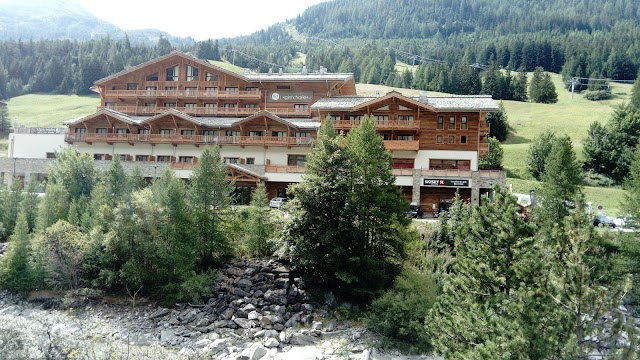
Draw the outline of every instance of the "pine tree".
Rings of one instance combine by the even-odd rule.
[[[247,247],[251,255],[259,257],[265,257],[272,254],[273,248],[270,242],[274,229],[274,225],[271,221],[269,215],[268,201],[266,189],[264,182],[259,182],[252,195],[251,202],[252,207],[250,211],[247,223]]]
[[[528,101],[528,96],[527,92],[528,86],[527,74],[522,67],[519,71],[513,86],[513,99],[517,101]]]
[[[0,134],[5,134],[9,132],[12,127],[10,118],[8,110],[6,106],[4,106],[0,105]]]
[[[624,200],[622,205],[624,212],[630,216],[635,221],[640,223],[640,149],[639,145],[635,150],[633,162],[631,164],[629,173],[624,182],[626,191]]]
[[[527,153],[526,164],[527,169],[535,179],[540,180],[541,177],[545,170],[546,161],[551,151],[551,149],[557,138],[556,133],[548,129],[544,131],[533,140],[530,145]]]
[[[22,185],[18,178],[14,178],[12,183],[11,188],[0,207],[3,211],[2,212],[2,217],[1,221],[6,230],[13,229],[16,225],[17,217],[19,213],[20,208],[20,204],[22,197]],[[7,237],[10,234],[6,234]]]
[[[487,137],[485,141],[489,146],[489,152],[481,158],[478,165],[482,169],[501,169],[504,155],[504,152],[500,145],[499,141],[493,137]]]
[[[226,180],[227,170],[220,155],[218,146],[204,149],[191,177],[191,185],[188,191],[188,196],[194,222],[198,226],[194,229],[201,268],[211,268],[224,257],[228,255],[230,250],[230,243],[221,229],[224,221],[223,215],[230,205],[231,184]]]
[[[560,220],[569,213],[568,208],[575,205],[577,198],[581,192],[582,174],[580,163],[578,162],[569,137],[565,135],[557,138],[553,143],[549,154],[545,162],[545,170],[541,177],[545,187],[541,190],[544,201],[542,209],[548,219],[553,220]]]
[[[116,154],[106,170],[105,177],[105,183],[107,191],[109,195],[108,199],[110,207],[114,208],[119,203],[125,200],[125,197],[129,195],[129,180],[127,175],[124,170],[120,156]]]
[[[539,249],[534,246],[533,238],[534,228],[525,222],[517,213],[518,206],[515,198],[502,189],[497,188],[493,201],[487,201],[461,215],[450,228],[454,229],[455,257],[451,273],[445,277],[443,290],[426,322],[427,330],[433,338],[433,345],[438,353],[449,358],[527,359],[529,351],[535,351],[535,339],[530,336],[539,324],[537,315],[532,311],[536,306],[527,302],[527,298],[536,292],[536,283],[541,267]]]
[[[28,224],[26,214],[22,212],[18,215],[15,228],[11,237],[9,246],[4,257],[0,261],[0,285],[7,289],[25,292],[31,290],[33,283],[33,275],[29,257],[31,252]]]
[[[640,73],[639,73],[633,86],[630,102],[630,106],[635,110],[640,112]]]
[[[490,125],[490,132],[489,136],[495,138],[499,141],[506,141],[509,131],[509,125],[507,116],[506,111],[502,102],[499,102],[499,111],[494,113],[489,113],[487,116],[487,120]]]

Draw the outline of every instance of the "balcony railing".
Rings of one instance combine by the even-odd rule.
[[[241,91],[215,90],[189,90],[181,89],[179,90],[109,90],[105,91],[105,97],[110,98],[143,98],[147,99],[156,98],[191,98],[196,99],[200,98],[205,99],[261,99],[261,94],[259,90]]]
[[[305,167],[303,166],[299,166],[277,165],[267,165],[265,170],[266,172],[279,173],[304,173],[305,171]]]
[[[172,168],[176,170],[193,170],[196,164],[195,162],[172,162],[171,165]]]
[[[405,168],[395,168],[397,169],[392,169],[392,174],[395,176],[413,176],[413,169]]]
[[[415,151],[419,150],[419,140],[384,140],[384,144],[386,149],[391,151],[396,150]]]
[[[419,130],[420,126],[420,122],[413,120],[374,120],[375,128],[381,130]],[[351,129],[359,126],[362,120],[332,120],[333,127],[339,130],[344,129]]]
[[[214,144],[227,145],[229,144],[238,145],[279,146],[310,146],[316,139],[311,137],[281,137],[259,136],[225,136],[203,135],[167,134],[132,134],[102,133],[67,133],[65,136],[65,141],[70,142],[84,141],[90,143],[94,142],[121,143],[141,143],[164,144]]]
[[[105,107],[98,107],[98,110],[106,108],[116,111],[132,115],[154,115],[170,109],[174,109],[190,115],[205,116],[250,116],[262,110],[261,108],[219,107],[172,107],[150,106],[120,105],[113,105]],[[284,108],[268,108],[265,110],[279,116],[290,117],[309,117],[312,113],[307,110],[303,110]]]

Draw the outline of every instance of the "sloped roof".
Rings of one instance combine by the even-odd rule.
[[[345,73],[325,73],[327,74],[313,73],[304,74],[298,73],[294,73],[274,74],[261,73],[257,74],[244,74],[244,77],[250,81],[274,82],[281,81],[285,81],[289,82],[294,81],[298,82],[303,81],[345,81],[353,79],[353,74]]]
[[[65,121],[62,123],[65,125],[72,125],[77,124],[96,117],[96,116],[103,115],[111,116],[129,124],[136,124],[139,122],[134,119],[128,115],[108,108],[103,108],[92,114]]]
[[[427,97],[426,99],[418,97],[406,97],[398,93],[396,94],[389,93],[381,97],[338,96],[327,98],[322,98],[312,105],[310,109],[323,110],[341,110],[348,111],[358,107],[366,103],[374,103],[384,98],[395,97],[402,99],[407,99],[416,104],[424,104],[439,111],[447,111],[445,110],[460,111],[466,110],[473,111],[499,111],[498,103],[492,99],[490,95],[455,95],[443,97]]]

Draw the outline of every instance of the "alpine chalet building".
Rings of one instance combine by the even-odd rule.
[[[138,164],[149,178],[160,176],[166,168],[173,168],[179,177],[188,178],[205,146],[218,145],[240,200],[245,201],[257,182],[265,182],[269,197],[287,196],[288,185],[302,181],[306,159],[323,121],[331,121],[336,129],[345,133],[358,125],[365,115],[372,116],[387,149],[392,152],[395,181],[409,201],[420,203],[426,214],[448,207],[457,190],[463,198],[477,205],[482,194],[490,192],[492,184],[505,185],[505,172],[478,170],[478,160],[488,152],[488,144],[484,141],[489,132],[486,114],[500,110],[497,103],[489,96],[407,97],[396,91],[374,97],[357,96],[353,74],[328,73],[324,67],[314,73],[303,68],[300,73],[285,73],[278,71],[238,74],[180,52],[174,52],[97,81],[92,89],[100,95],[100,105],[95,113],[66,122],[65,142],[73,145],[81,152],[91,154],[103,168],[117,155],[130,168]],[[11,176],[11,171],[2,170],[4,177]],[[42,158],[52,155],[43,153]]]

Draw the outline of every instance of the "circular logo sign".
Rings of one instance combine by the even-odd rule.
[[[271,94],[271,98],[275,101],[279,100],[280,98],[280,94],[276,92],[275,92]]]

